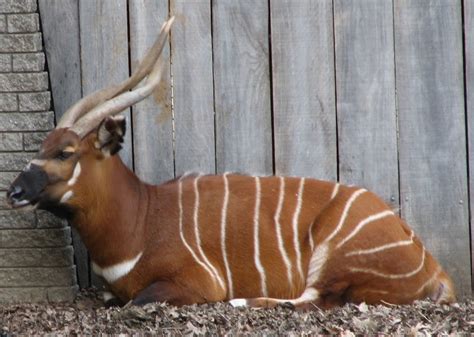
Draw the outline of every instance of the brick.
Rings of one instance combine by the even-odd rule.
[[[67,226],[67,221],[58,217],[57,217],[47,211],[39,210],[35,213],[37,213],[37,217],[38,221],[37,224],[37,228],[61,228]]]
[[[25,151],[38,151],[40,148],[43,141],[46,137],[48,134],[48,132],[33,132],[31,133],[24,133],[23,136],[23,144]]]
[[[75,267],[54,267],[22,268],[0,268],[0,287],[7,287],[11,286],[20,287],[43,286],[73,286],[76,284]]]
[[[0,151],[6,152],[7,151],[22,151],[23,149],[23,144],[22,135],[19,133],[0,133]]]
[[[37,10],[37,5],[36,0],[0,0],[0,13],[8,13],[31,12],[36,12]]]
[[[47,288],[47,297],[48,301],[53,302],[71,302],[76,298],[79,288],[77,285],[76,286],[68,287],[55,287]]]
[[[0,190],[5,191],[9,188],[10,185],[18,175],[20,173],[18,172],[0,172]]]
[[[49,248],[17,248],[0,249],[0,266],[5,267],[68,267],[73,265],[73,246],[65,246],[67,247]]]
[[[11,55],[7,54],[0,54],[0,72],[11,72],[12,70],[12,60]]]
[[[33,112],[31,113],[0,113],[0,131],[30,131],[51,130],[54,126],[54,113],[50,112],[38,113]]]
[[[38,247],[42,248],[64,246],[71,244],[71,238],[70,227],[66,227],[59,229],[36,229],[26,230],[22,229],[0,230],[0,248],[34,248]]]
[[[17,111],[18,109],[17,96],[16,94],[6,93],[0,93],[0,111]]]
[[[36,52],[42,50],[42,38],[41,33],[29,33],[27,34],[0,34],[0,52]]]
[[[13,66],[13,71],[18,72],[28,72],[43,71],[45,68],[45,57],[44,53],[28,53],[24,54],[13,54],[13,58],[12,62]]]
[[[0,230],[4,229],[25,228],[32,228],[36,227],[36,217],[34,211],[12,210],[0,210]]]
[[[48,300],[47,293],[47,288],[36,287],[28,288],[17,288],[10,287],[6,288],[0,288],[0,303],[16,303],[25,302],[29,303],[38,302],[45,302]]]
[[[0,153],[0,171],[19,171],[23,169],[26,165],[33,157],[34,153],[11,152],[5,153]]]
[[[39,17],[37,13],[30,14],[12,14],[7,16],[7,31],[10,33],[26,33],[35,32],[39,31]]]
[[[40,92],[38,93],[30,93],[18,94],[19,102],[19,111],[46,111],[50,109],[50,104],[51,96],[49,92]]]
[[[40,73],[0,73],[0,91],[7,92],[14,92],[18,91],[25,92],[29,92],[46,91],[48,88],[48,75],[45,71]]]
[[[0,15],[0,33],[2,33],[6,32],[7,28],[6,21],[6,16],[4,15]]]

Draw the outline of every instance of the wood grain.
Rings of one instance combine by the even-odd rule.
[[[127,7],[126,0],[92,0],[79,2],[81,49],[83,94],[86,95],[109,85],[119,83],[129,77],[128,56]],[[121,158],[128,167],[133,168],[132,147],[132,139],[130,125],[130,112],[128,108],[124,113],[128,125],[123,148],[120,153]],[[91,272],[91,284],[101,287],[102,282]]]
[[[128,56],[127,7],[126,0],[92,0],[79,2],[81,48],[83,96],[113,84],[119,83],[129,77]],[[131,123],[129,108],[123,112],[128,126],[123,147],[120,153],[122,159],[128,167],[133,168],[133,163],[131,143],[132,135],[130,127]]]
[[[363,186],[375,192],[395,209],[399,208],[398,159],[397,152],[397,126],[395,102],[395,79],[393,33],[393,13],[391,0],[362,0],[358,1],[336,0],[334,4],[335,26],[335,38],[338,128],[339,140],[339,175],[341,182]]]
[[[253,174],[268,174],[273,172],[270,88],[269,63],[268,10],[267,1],[260,0],[256,1],[217,0],[212,2],[213,8],[213,45],[216,119],[216,155],[218,172],[231,171],[247,172]]]
[[[402,215],[422,239],[428,248],[452,276],[460,293],[469,294],[471,289],[470,268],[469,230],[466,158],[466,146],[464,116],[462,36],[462,14],[460,1],[395,0],[395,19],[396,81],[400,136],[400,178]]]
[[[166,67],[160,84],[152,97],[146,99],[133,107],[133,124],[135,164],[135,171],[140,178],[150,183],[159,183],[174,177],[173,139],[172,128],[171,93],[169,50],[169,43],[167,43],[162,55]],[[133,71],[145,53],[151,46],[157,37],[162,24],[168,17],[168,0],[157,1],[153,0],[131,0],[129,4],[130,16],[130,48],[132,69]]]
[[[56,120],[59,120],[63,113],[82,96],[81,77],[80,47],[79,14],[78,3],[74,0],[38,0],[46,57],[50,79],[52,95]],[[72,234],[72,239],[74,247],[74,257],[77,270],[78,281],[79,287],[87,287],[90,285],[89,280],[89,271],[88,254],[86,248],[77,232],[73,229]]]
[[[177,18],[172,35],[172,63],[175,130],[175,160],[176,174],[180,175],[187,171],[210,173],[215,173],[215,153],[213,89],[212,48],[211,21],[211,9],[209,0],[188,1],[184,0],[172,0],[171,4],[172,12]]]
[[[275,152],[275,164],[276,174],[305,176],[333,180],[337,179],[337,150],[334,75],[333,25],[332,2],[304,0],[290,3],[282,0],[270,1],[271,22],[274,130]]]

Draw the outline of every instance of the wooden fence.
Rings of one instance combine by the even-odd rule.
[[[416,231],[454,278],[462,294],[471,293],[472,263],[470,220],[471,198],[474,162],[474,109],[474,4],[472,0],[130,0],[39,0],[54,103],[57,116],[83,95],[128,77],[157,34],[162,22],[171,13],[177,17],[166,52],[170,60],[169,74],[155,96],[125,112],[129,127],[122,158],[145,181],[158,183],[190,170],[208,172],[240,171],[255,174],[301,175],[365,186],[381,195]],[[80,284],[85,286],[92,282],[85,250],[74,236]]]

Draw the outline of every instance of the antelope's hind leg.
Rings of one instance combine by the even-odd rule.
[[[251,298],[241,298],[230,300],[229,303],[234,307],[242,307],[265,308],[272,308],[278,305],[283,305],[287,304],[292,306],[296,309],[310,309],[315,307],[319,307],[320,303],[320,295],[317,289],[311,287],[307,287],[301,296],[295,299],[281,299],[265,297]]]

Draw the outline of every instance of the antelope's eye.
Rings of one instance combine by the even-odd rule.
[[[61,151],[56,157],[56,159],[62,160],[62,161],[66,160],[71,157],[74,153],[75,152],[67,151]]]

